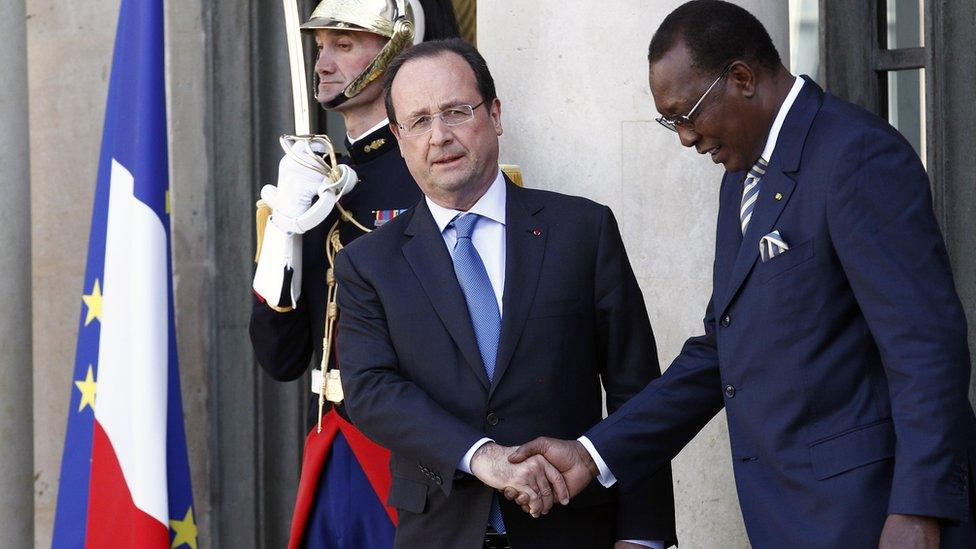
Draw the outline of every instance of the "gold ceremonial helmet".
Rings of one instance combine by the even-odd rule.
[[[304,31],[313,32],[318,29],[330,29],[373,33],[390,39],[384,47],[364,70],[335,98],[323,104],[327,108],[333,108],[358,94],[368,85],[382,75],[394,57],[414,43],[415,27],[414,10],[409,0],[322,0],[313,11],[308,21],[299,27]]]

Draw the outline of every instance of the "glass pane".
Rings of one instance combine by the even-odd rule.
[[[794,75],[806,74],[816,79],[818,78],[819,62],[819,0],[790,0],[789,7],[790,41],[790,70]]]
[[[924,0],[887,0],[886,20],[887,24],[887,49],[907,48],[924,46]]]
[[[912,145],[921,158],[924,165],[926,161],[926,143],[925,134],[926,120],[925,116],[924,69],[912,69],[914,70],[892,71],[888,72],[888,120]]]

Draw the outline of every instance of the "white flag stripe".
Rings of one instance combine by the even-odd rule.
[[[166,234],[162,223],[154,211],[133,196],[134,179],[129,171],[113,159],[111,176],[103,282],[103,303],[97,379],[98,385],[95,416],[109,438],[136,506],[168,527],[166,448],[167,375],[168,347]]]

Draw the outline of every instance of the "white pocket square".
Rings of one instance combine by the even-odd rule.
[[[759,243],[760,257],[763,263],[789,250],[789,246],[785,241],[778,230],[775,230],[762,237]]]

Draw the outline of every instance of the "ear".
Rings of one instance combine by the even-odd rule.
[[[489,108],[489,115],[492,120],[496,133],[500,137],[503,133],[503,129],[501,123],[501,101],[496,97],[492,102]]]
[[[403,141],[400,134],[398,125],[390,121],[389,126],[399,145]],[[404,153],[402,147],[397,146],[402,158],[405,158]]]
[[[756,83],[757,72],[754,67],[743,61],[733,61],[727,77],[729,81],[739,92],[744,98],[752,98],[756,92]]]

